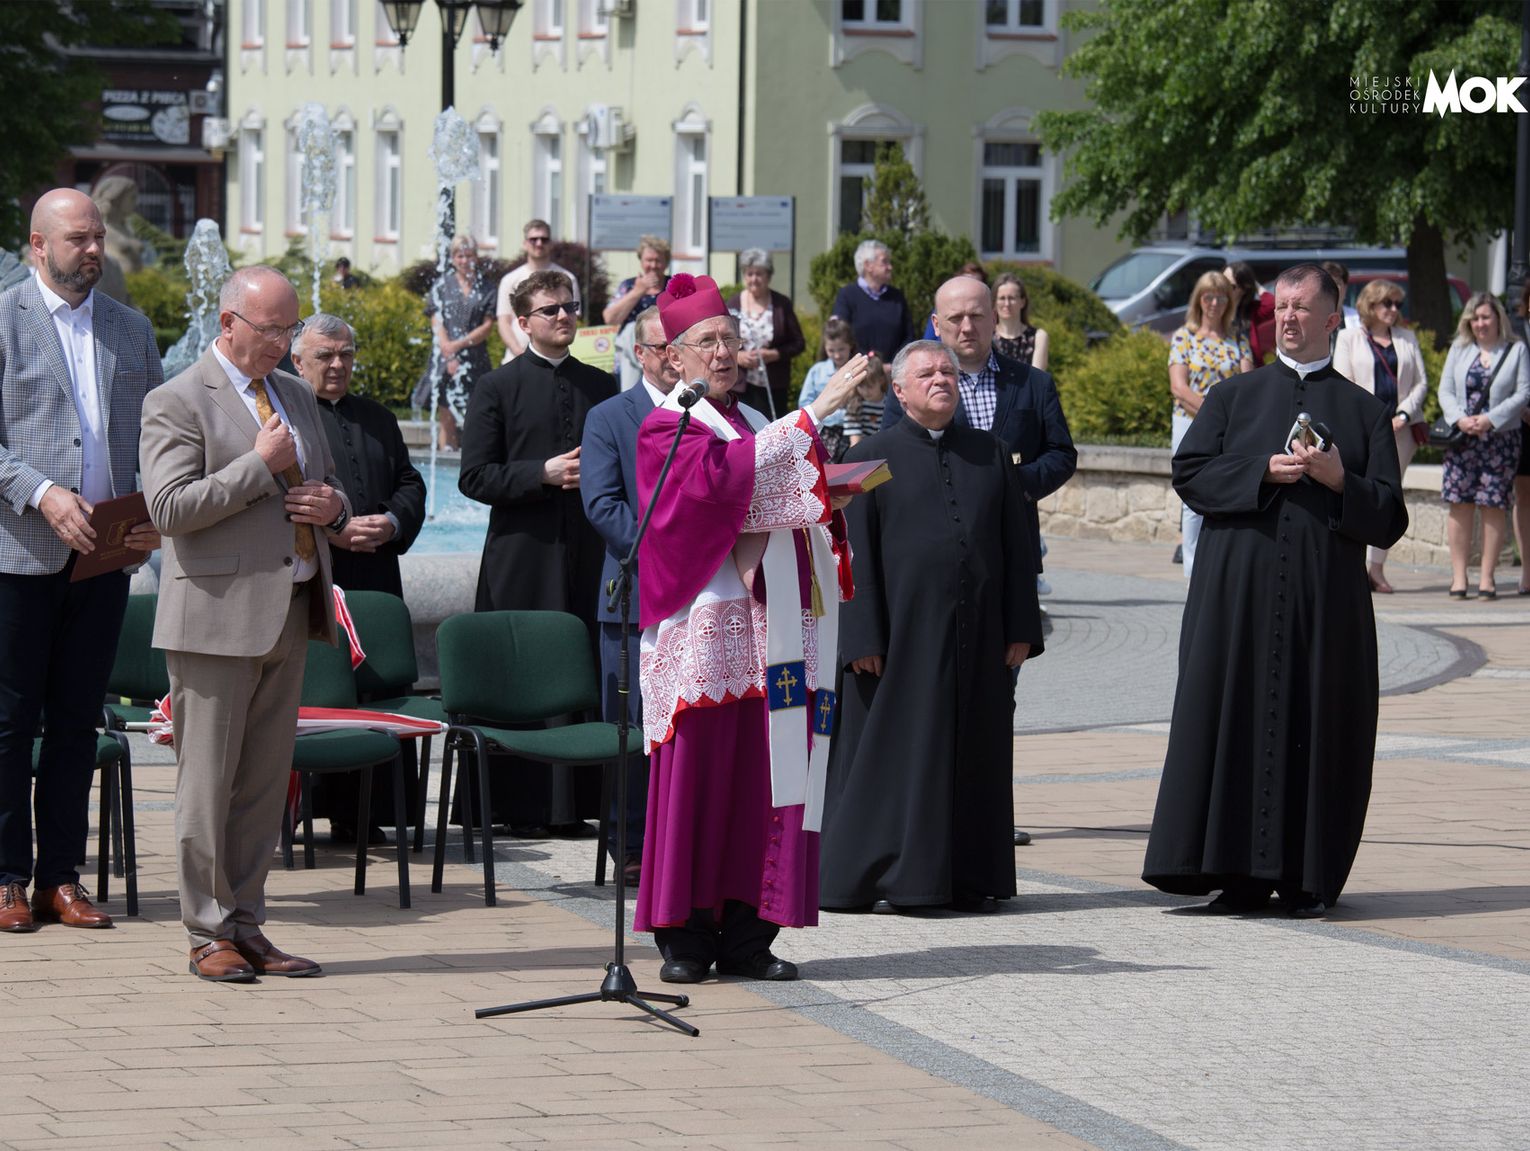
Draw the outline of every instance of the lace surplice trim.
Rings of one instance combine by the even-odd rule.
[[[754,532],[800,527],[823,522],[828,514],[828,489],[815,439],[806,413],[799,411],[795,419],[778,420],[759,430],[755,436],[756,472],[755,486],[743,531]]]
[[[691,708],[720,706],[749,698],[763,697],[766,656],[766,607],[752,598],[745,600],[718,600],[693,605],[687,615],[660,622],[652,648],[645,646],[640,656],[640,681],[642,694],[644,734],[648,753],[673,737],[676,716]],[[818,655],[817,622],[810,609],[802,612],[805,663],[809,682],[815,682]]]

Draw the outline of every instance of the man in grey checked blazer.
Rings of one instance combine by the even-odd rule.
[[[111,927],[111,918],[91,905],[76,870],[86,851],[90,783],[94,769],[97,721],[114,658],[128,591],[128,575],[118,571],[71,583],[76,556],[95,548],[89,517],[94,503],[135,491],[141,406],[146,393],[163,379],[152,327],[145,317],[94,291],[104,265],[104,223],[90,198],[72,189],[56,189],[42,196],[32,213],[30,243],[35,275],[0,296],[0,609],[0,931],[28,932],[44,921],[86,928]],[[44,727],[36,777],[36,855],[32,839],[32,745],[40,723]],[[133,529],[127,542],[146,553],[158,545],[158,536],[147,522]]]

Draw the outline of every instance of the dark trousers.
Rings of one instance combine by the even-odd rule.
[[[653,932],[656,946],[665,960],[685,959],[694,960],[709,966],[713,963],[743,963],[762,951],[768,950],[779,932],[779,926],[759,918],[757,908],[739,901],[725,901],[720,925],[711,909],[695,909],[683,927],[656,927]]]
[[[626,849],[629,854],[640,854],[644,839],[646,807],[649,774],[647,757],[640,754],[629,756],[627,776]],[[617,689],[621,644],[621,625],[616,622],[601,622],[600,627],[600,660],[603,695],[603,715],[606,722],[617,723],[621,710],[621,697]],[[641,731],[641,702],[638,684],[638,662],[641,633],[634,627],[631,632],[629,647],[629,693],[627,699],[628,717],[634,731]],[[617,790],[613,787],[609,817],[611,822],[613,851],[615,840],[615,829],[622,818]]]
[[[128,594],[129,577],[119,571],[71,584],[72,559],[57,575],[0,574],[0,883],[36,881],[38,889],[79,882],[77,868],[85,855],[89,823],[88,804],[102,704],[114,660]],[[43,741],[33,790],[32,744],[41,728]],[[31,809],[35,809],[37,851],[34,864]]]

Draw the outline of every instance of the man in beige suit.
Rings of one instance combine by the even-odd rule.
[[[281,952],[260,931],[265,919],[264,886],[279,835],[309,636],[335,642],[328,532],[342,529],[351,511],[338,486],[312,392],[301,378],[275,371],[300,325],[296,291],[277,270],[258,266],[235,271],[220,293],[220,336],[195,365],[151,393],[144,405],[140,446],[141,473],[151,519],[164,537],[163,567],[153,643],[166,651],[177,757],[176,826],[181,914],[191,942],[190,970],[207,981],[250,981],[258,975],[318,975],[317,963]]]

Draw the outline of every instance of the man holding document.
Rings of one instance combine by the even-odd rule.
[[[0,931],[31,932],[43,921],[90,929],[112,927],[111,917],[93,907],[76,870],[86,851],[90,783],[94,771],[97,721],[114,658],[128,591],[128,576],[119,568],[85,579],[73,579],[77,563],[104,543],[90,521],[96,505],[135,491],[141,409],[145,393],[163,380],[152,327],[145,317],[94,291],[104,265],[105,224],[90,197],[65,187],[46,193],[32,210],[30,244],[35,276],[0,296],[0,531]],[[159,536],[145,518],[121,540],[140,558],[158,546]],[[36,855],[32,843],[32,740],[46,717],[36,779]]]

